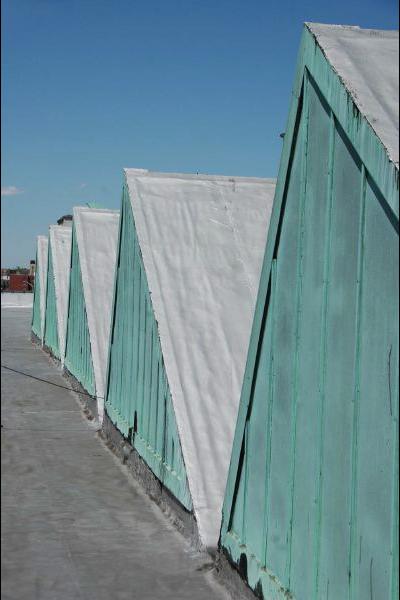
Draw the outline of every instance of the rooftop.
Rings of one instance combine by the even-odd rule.
[[[306,22],[306,26],[315,38],[318,44],[350,94],[356,106],[365,117],[386,148],[390,160],[398,166],[399,160],[399,31],[363,29],[357,26],[329,25]]]

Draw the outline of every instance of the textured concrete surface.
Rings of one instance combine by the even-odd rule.
[[[31,310],[6,308],[2,310],[2,364],[47,380],[57,385],[41,382],[2,368],[2,425],[1,432],[2,454],[2,600],[129,600],[186,599],[195,600],[228,599],[227,592],[215,581],[210,558],[191,551],[186,542],[102,442],[93,423],[86,420],[73,392],[65,389],[68,384],[52,361],[29,341]]]

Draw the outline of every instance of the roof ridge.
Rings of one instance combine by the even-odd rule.
[[[161,178],[206,181],[222,181],[231,182],[236,181],[240,182],[265,183],[276,183],[276,178],[268,178],[245,176],[238,176],[220,175],[200,173],[188,173],[168,172],[154,171],[143,169],[130,168],[128,167],[123,169],[125,176],[138,177]]]
[[[363,28],[358,25],[334,24],[323,23],[306,21],[304,24],[316,38],[316,32],[312,30],[314,26],[318,27],[322,27],[327,30],[332,29],[340,30],[343,32],[353,32],[355,31],[362,34],[374,36],[379,37],[383,37],[394,38],[399,36],[399,30],[391,29],[385,29]]]

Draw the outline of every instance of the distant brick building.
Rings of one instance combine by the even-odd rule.
[[[1,292],[32,292],[34,287],[35,267],[35,260],[30,260],[30,268],[25,268],[17,267],[12,269],[4,268],[1,269]]]
[[[34,277],[28,273],[10,273],[9,277],[9,281],[8,292],[31,292],[33,288]]]

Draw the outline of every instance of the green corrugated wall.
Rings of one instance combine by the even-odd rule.
[[[68,314],[67,325],[65,359],[65,367],[79,382],[86,391],[93,396],[95,395],[95,385],[89,333],[85,303],[83,288],[78,246],[76,238],[75,226],[73,224],[72,237],[71,263]]]
[[[158,478],[187,509],[191,511],[192,505],[174,412],[160,345],[157,326],[154,315],[127,189],[124,187],[122,203],[113,317],[111,327],[111,337],[105,407],[110,418],[122,433],[131,440],[134,446]]]
[[[297,600],[330,599],[362,600],[367,599],[394,600],[398,595],[398,221],[392,209],[395,192],[385,199],[379,176],[376,181],[367,167],[363,147],[355,148],[327,100],[327,90],[318,86],[306,68],[300,95],[286,139],[286,163],[275,200],[275,229],[268,239],[266,258],[259,294],[232,457],[223,514],[221,544],[255,591],[269,600],[294,596]],[[305,36],[306,52],[318,54],[313,40]]]
[[[35,335],[40,339],[42,334],[41,327],[41,322],[40,299],[40,282],[38,264],[38,254],[36,254],[36,265],[34,287],[33,312],[32,313],[32,330]]]
[[[44,343],[51,351],[56,358],[60,358],[59,341],[57,319],[57,310],[55,290],[54,274],[53,265],[51,245],[49,240],[48,251],[48,266],[47,279],[46,296],[45,313],[44,336]]]

